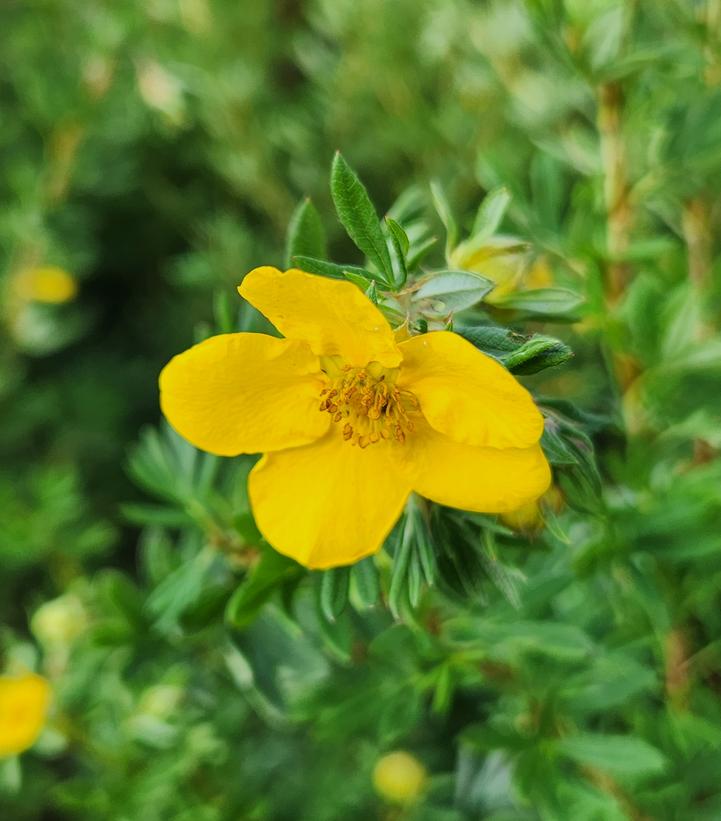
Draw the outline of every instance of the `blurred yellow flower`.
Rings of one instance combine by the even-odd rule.
[[[31,747],[35,742],[43,727],[50,699],[50,688],[47,680],[40,676],[29,673],[21,676],[0,676],[0,757],[16,755]]]
[[[40,642],[47,647],[53,647],[69,645],[86,629],[88,620],[86,611],[80,599],[72,594],[65,594],[41,605],[32,616],[31,629]]]
[[[385,799],[394,803],[403,804],[409,804],[417,800],[422,793],[427,781],[427,773],[425,767],[412,755],[404,751],[395,751],[380,758],[375,765],[373,772],[373,782],[376,792]]]
[[[460,269],[477,273],[494,282],[495,286],[491,292],[484,297],[484,301],[492,305],[502,302],[504,298],[522,287],[528,289],[548,287],[553,283],[552,272],[545,257],[538,257],[529,267],[529,255],[520,239],[510,236],[499,235],[489,239],[483,246],[469,249],[466,243],[461,243],[451,254],[451,264]]]
[[[58,266],[40,266],[22,271],[15,280],[15,287],[17,295],[24,301],[58,304],[73,300],[77,293],[77,283],[73,275]]]
[[[354,284],[291,270],[284,273],[267,266],[248,273],[238,291],[273,322],[286,339],[248,332],[213,336],[172,359],[160,374],[161,408],[172,426],[195,446],[218,455],[265,452],[249,476],[249,496],[258,527],[271,546],[311,569],[347,565],[379,550],[413,491],[442,505],[495,514],[513,510],[540,496],[550,484],[550,469],[539,444],[544,422],[529,393],[498,363],[452,332],[438,331],[397,342],[383,314]]]

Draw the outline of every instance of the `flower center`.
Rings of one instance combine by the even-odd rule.
[[[412,431],[414,426],[409,414],[420,409],[413,393],[399,389],[395,384],[399,369],[386,369],[374,361],[363,367],[352,367],[338,362],[336,356],[323,361],[323,369],[329,378],[328,386],[321,391],[320,410],[331,414],[333,421],[342,425],[342,435],[345,440],[362,448],[381,441],[393,439],[400,443],[405,442],[406,434]]]

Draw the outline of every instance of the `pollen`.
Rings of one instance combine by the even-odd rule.
[[[397,370],[383,368],[379,363],[373,362],[365,367],[354,367],[340,363],[333,357],[324,362],[324,370],[329,380],[327,386],[321,391],[319,410],[330,414],[334,422],[341,424],[342,439],[362,449],[385,440],[393,440],[402,444],[414,427],[412,414],[420,408],[413,393],[399,389],[396,385]]]

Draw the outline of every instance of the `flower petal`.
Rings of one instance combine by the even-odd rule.
[[[414,491],[431,500],[447,506],[483,513],[501,513],[517,510],[525,504],[540,497],[549,487],[551,478],[550,468],[539,444],[524,449],[514,448],[502,449],[472,446],[456,442],[434,430],[423,419],[416,420],[416,428],[403,444],[395,447],[396,454],[404,463]]]
[[[383,442],[362,449],[342,440],[339,429],[335,426],[323,439],[311,445],[265,456],[253,469],[249,478],[249,496],[257,525],[266,540],[277,550],[307,567],[316,569],[347,565],[378,551],[402,512],[410,487],[393,456],[392,448]]]
[[[0,676],[0,757],[15,755],[32,746],[39,735],[44,724],[50,698],[50,690],[48,682],[42,677],[32,673],[19,676]]]
[[[531,396],[503,366],[474,347],[471,343],[453,332],[437,331],[413,337],[399,346],[404,358],[397,384],[415,394],[425,417],[436,430],[459,442],[478,446],[523,448],[535,444],[543,433],[543,419]]]
[[[401,356],[388,323],[377,307],[354,285],[347,281],[335,280],[293,269],[283,272],[268,266],[255,269],[247,274],[238,289],[240,294],[266,316],[285,337],[307,341],[313,351],[320,356],[340,355],[351,365],[364,366],[373,360],[387,367],[398,366]]]
[[[318,359],[304,343],[280,339],[262,334],[237,333],[214,336],[177,355],[165,366],[160,376],[161,408],[173,428],[196,447],[218,455],[229,456],[288,448],[312,442],[324,434],[330,422],[328,414],[319,412],[320,393],[324,384]]]

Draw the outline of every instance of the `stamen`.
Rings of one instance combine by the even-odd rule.
[[[341,432],[343,439],[362,449],[379,442],[393,440],[403,444],[407,434],[413,431],[414,425],[409,415],[419,409],[417,399],[410,392],[399,389],[395,383],[398,373],[397,369],[386,369],[374,361],[364,368],[359,368],[341,364],[338,358],[329,358],[325,371],[330,380],[328,385],[321,390],[319,409],[331,414],[334,422],[344,422]]]

